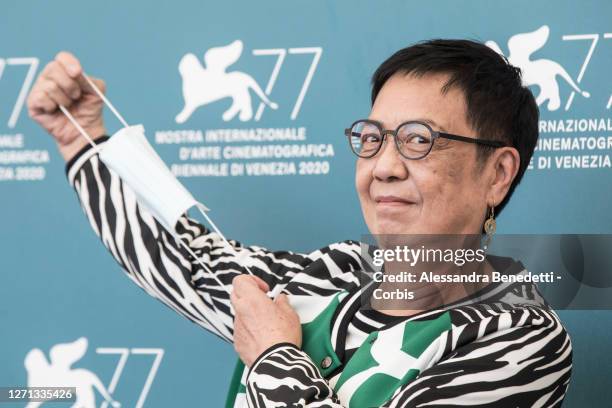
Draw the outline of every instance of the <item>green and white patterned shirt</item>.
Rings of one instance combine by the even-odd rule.
[[[233,278],[248,268],[268,283],[274,295],[285,292],[300,317],[303,333],[302,348],[289,344],[278,344],[263,353],[248,370],[238,364],[231,386],[228,407],[444,407],[455,406],[488,407],[556,407],[561,405],[569,384],[572,362],[571,342],[566,330],[532,284],[492,284],[483,289],[476,300],[466,300],[404,318],[377,319],[360,310],[361,300],[374,286],[360,284],[364,262],[361,243],[353,241],[337,242],[307,254],[273,250],[229,241],[238,252],[229,251],[219,236],[193,220],[182,217],[177,228],[181,237],[229,289]],[[67,176],[93,229],[130,278],[148,293],[195,323],[231,343],[233,336],[233,316],[228,295],[145,209],[139,205],[132,191],[99,160],[93,149],[86,147],[67,164]],[[501,258],[489,260],[511,271],[519,266]]]

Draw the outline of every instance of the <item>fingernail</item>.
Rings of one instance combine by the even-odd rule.
[[[69,65],[68,68],[69,73],[74,76],[75,74],[76,76],[79,72],[79,67],[76,65]]]

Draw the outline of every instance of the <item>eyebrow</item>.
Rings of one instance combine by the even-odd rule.
[[[447,132],[447,130],[442,126],[433,120],[428,118],[415,118],[411,119],[402,121],[402,123],[409,121],[418,121],[426,123],[430,125],[434,128],[439,130],[443,132]],[[371,121],[377,122],[380,126],[384,128],[384,124],[380,121],[375,119],[370,118]]]

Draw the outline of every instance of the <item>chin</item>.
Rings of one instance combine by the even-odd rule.
[[[410,234],[414,233],[413,228],[409,225],[395,221],[387,222],[382,222],[378,223],[376,231],[380,235],[399,235]]]

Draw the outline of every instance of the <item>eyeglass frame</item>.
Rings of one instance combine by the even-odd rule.
[[[441,138],[459,141],[496,148],[505,147],[509,146],[503,142],[497,141],[487,140],[462,136],[434,130],[430,125],[425,122],[417,120],[411,120],[403,122],[394,130],[384,129],[381,123],[377,121],[369,119],[359,119],[352,123],[349,128],[345,128],[345,132],[352,152],[360,158],[372,158],[378,153],[385,142],[386,135],[390,134],[394,136],[395,144],[397,149],[401,156],[409,160],[420,160],[427,156],[431,151],[434,145],[436,139]],[[415,158],[411,158],[402,153],[402,150],[398,144],[397,140],[397,136],[399,129],[408,124],[417,124],[425,126],[433,136],[428,150],[422,156]],[[375,125],[379,130],[382,140],[376,150],[371,155],[363,156],[357,153],[353,147],[350,138],[354,136],[352,130],[355,125],[361,122],[365,122]]]

